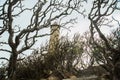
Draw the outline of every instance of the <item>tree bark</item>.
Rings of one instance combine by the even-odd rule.
[[[8,75],[7,73],[8,77],[8,80],[17,80],[15,79],[16,75],[16,69],[17,57],[18,56],[17,53],[13,53],[10,57],[10,60],[8,68]]]

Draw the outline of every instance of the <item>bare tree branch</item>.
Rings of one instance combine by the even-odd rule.
[[[9,79],[13,80],[13,76],[15,75],[16,65],[17,59],[19,54],[20,54],[25,51],[30,49],[35,44],[37,39],[44,36],[48,35],[53,34],[48,32],[48,33],[39,34],[40,30],[50,27],[51,23],[57,19],[61,18],[61,17],[70,15],[75,11],[83,15],[83,12],[85,11],[80,11],[81,8],[79,8],[83,6],[80,4],[84,1],[82,0],[65,0],[67,1],[61,0],[52,0],[48,1],[44,0],[39,0],[35,3],[32,3],[35,5],[31,8],[27,6],[22,4],[27,4],[23,1],[25,0],[5,0],[5,2],[2,2],[4,3],[0,5],[0,19],[3,24],[0,24],[0,35],[4,36],[5,34],[2,33],[6,33],[10,34],[8,36],[7,42],[9,47],[11,48],[10,51],[5,49],[1,49],[1,51],[6,51],[11,53],[9,61],[8,69],[8,73],[7,75]],[[22,16],[25,12],[31,13],[30,19],[28,24],[24,26],[21,26],[22,23],[15,24],[17,23],[14,22],[17,22],[18,16]],[[7,45],[2,41],[0,41],[0,43],[3,45]],[[71,21],[70,21],[66,23],[73,22]]]
[[[4,57],[0,57],[0,59],[4,59],[4,60],[8,61],[10,60]]]

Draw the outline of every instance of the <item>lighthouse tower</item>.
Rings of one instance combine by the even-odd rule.
[[[59,42],[60,28],[60,27],[56,22],[52,24],[50,28],[51,29],[50,33],[51,32],[49,43],[49,51],[48,49],[49,53],[54,53]]]

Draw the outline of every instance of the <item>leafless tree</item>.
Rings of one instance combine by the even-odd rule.
[[[81,14],[83,14],[84,13],[79,11],[79,10],[81,6],[81,3],[86,0],[65,0],[67,1],[61,0],[48,0],[50,1],[44,0],[35,0],[36,2],[33,7],[28,7],[24,6],[26,0],[4,0],[0,6],[0,38],[2,39],[4,35],[5,37],[7,33],[8,34],[8,38],[7,36],[6,41],[0,41],[0,44],[3,45],[7,45],[11,48],[9,49],[1,48],[0,50],[3,51],[10,53],[9,64],[7,70],[8,71],[7,75],[9,80],[14,80],[15,76],[16,68],[17,59],[19,54],[23,53],[24,51],[28,50],[35,44],[37,39],[44,36],[49,35],[48,33],[42,34],[39,33],[40,30],[44,28],[48,28],[51,24],[51,22],[56,20],[57,19],[62,19],[64,16],[64,18],[68,15],[72,14],[73,11],[75,11]],[[28,24],[24,26],[19,26],[21,23],[15,24],[15,21],[16,23],[18,18],[20,15],[21,17],[24,12],[28,12],[27,14],[31,13],[30,19]],[[24,24],[25,19],[23,19],[23,22]],[[68,21],[67,22],[68,24]],[[22,40],[24,41],[21,41]]]
[[[91,43],[94,48],[94,50],[96,54],[97,60],[98,58],[100,62],[105,63],[103,66],[110,74],[110,80],[119,80],[120,76],[119,76],[117,71],[116,70],[117,68],[119,72],[119,68],[116,67],[116,66],[120,61],[120,50],[117,48],[113,46],[117,46],[118,48],[118,41],[117,44],[114,44],[115,40],[114,42],[115,36],[110,39],[104,35],[100,28],[101,27],[105,26],[109,26],[109,23],[111,23],[107,17],[112,15],[116,10],[118,10],[117,6],[119,5],[118,0],[111,0],[113,1],[107,0],[94,0],[92,9],[91,10],[89,14],[89,19],[91,22],[90,26],[91,36]],[[97,38],[96,36],[96,32],[98,36],[99,34],[99,39],[95,39]]]

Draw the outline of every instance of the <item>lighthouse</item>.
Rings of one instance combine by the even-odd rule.
[[[49,48],[48,52],[50,53],[54,53],[56,49],[58,44],[59,44],[59,40],[60,30],[60,24],[59,26],[56,22],[52,24],[50,28],[51,31],[49,32],[51,33],[49,43]]]

